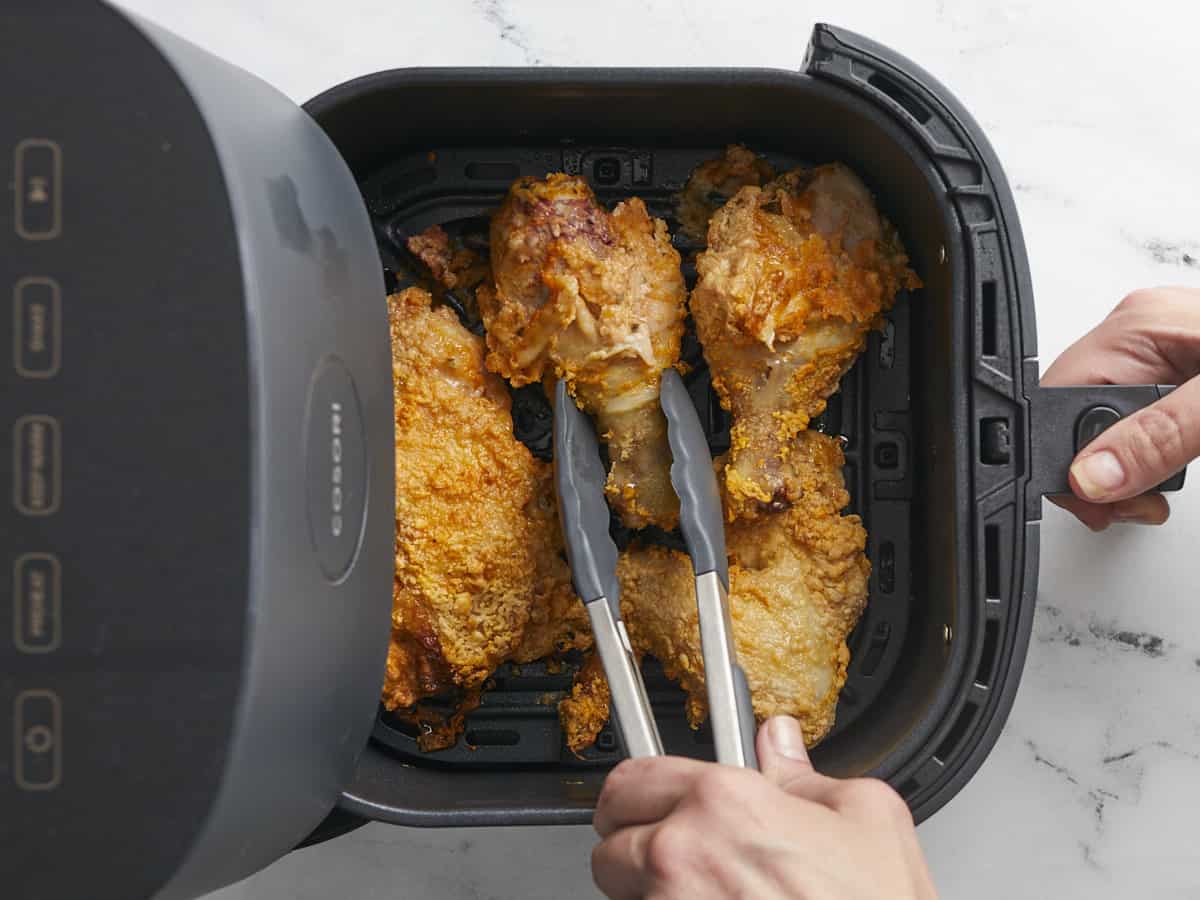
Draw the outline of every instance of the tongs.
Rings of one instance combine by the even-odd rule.
[[[663,755],[662,743],[637,662],[621,614],[616,568],[618,552],[609,532],[609,511],[604,495],[605,473],[594,428],[570,395],[565,380],[557,383],[554,401],[554,457],[559,508],[573,584],[588,613],[595,643],[610,689],[613,718],[627,754],[632,757]],[[695,407],[678,372],[669,368],[661,378],[660,403],[667,420],[672,457],[671,482],[680,500],[680,526],[695,575],[695,588],[711,725],[718,763],[757,768],[754,715],[745,674],[737,662],[728,601],[728,572],[721,503],[710,452]]]

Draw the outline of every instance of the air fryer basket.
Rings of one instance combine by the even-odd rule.
[[[769,70],[398,70],[371,75],[332,89],[307,104],[354,170],[374,221],[388,278],[404,284],[416,270],[403,238],[436,223],[469,242],[486,240],[486,218],[516,177],[559,171],[585,175],[606,203],[635,194],[669,222],[682,255],[694,249],[677,233],[672,199],[696,164],[736,141],[766,155],[778,169],[839,159],[853,167],[875,192],[882,212],[896,224],[925,288],[902,298],[822,416],[821,428],[847,437],[847,486],[868,530],[872,571],[868,609],[851,639],[852,660],[834,731],[812,754],[818,769],[831,774],[882,776],[901,792],[920,821],[961,789],[994,744],[1015,695],[1029,637],[1036,584],[1041,494],[1062,491],[1076,438],[1062,422],[1099,403],[1125,414],[1158,396],[1155,389],[1038,390],[1032,294],[1019,225],[1004,176],[979,127],[943,87],[912,63],[857,35],[818,25],[801,73]],[[410,734],[384,711],[340,806],[351,814],[403,824],[448,825],[588,822],[605,771],[621,757],[611,731],[580,761],[563,747],[554,704],[572,675],[535,664],[501,670],[456,748],[426,755]],[[682,694],[651,665],[647,682],[669,752],[712,758],[707,730],[691,733],[682,717]],[[536,452],[547,452],[548,408],[527,388],[514,403],[515,430]],[[707,421],[714,451],[723,450],[729,423],[710,392],[695,341],[684,350],[698,367],[689,384]]]
[[[521,174],[543,174],[548,167],[588,176],[602,202],[612,203],[636,191],[653,214],[668,220],[690,289],[695,283],[694,253],[703,246],[682,234],[675,220],[675,196],[691,171],[721,148],[604,148],[477,147],[405,154],[367,178],[362,187],[376,221],[388,279],[402,285],[423,274],[421,264],[409,256],[403,240],[436,222],[468,245],[484,246],[488,239],[489,213],[501,203],[509,184]],[[908,476],[910,341],[910,298],[902,293],[882,335],[872,334],[867,352],[844,381],[816,426],[844,438],[850,511],[861,513],[870,532],[877,592],[899,602],[870,606],[851,639],[852,661],[833,736],[846,729],[868,708],[896,663],[908,617],[911,481]],[[564,748],[559,730],[555,703],[569,690],[575,665],[551,671],[541,663],[501,667],[456,747],[430,755],[417,750],[413,727],[381,711],[374,737],[407,758],[461,767],[493,767],[499,764],[549,764],[586,769],[607,768],[623,756],[613,730],[607,728],[582,761]],[[652,661],[646,665],[649,688],[669,752],[712,758],[709,729],[692,732],[683,717],[683,694]],[[685,380],[700,411],[713,455],[728,451],[730,418],[717,401],[699,343],[689,322],[682,358],[692,367]],[[539,458],[551,459],[552,413],[541,385],[513,391],[514,432]],[[779,172],[793,168],[805,161],[786,153],[767,154]],[[656,533],[656,539],[684,549],[679,536]],[[629,537],[613,517],[619,545]]]

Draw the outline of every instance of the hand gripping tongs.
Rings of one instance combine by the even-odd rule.
[[[559,510],[574,586],[589,615],[595,642],[610,689],[613,718],[629,757],[662,755],[662,743],[632,647],[621,616],[619,586],[616,575],[617,549],[609,533],[609,513],[604,494],[605,474],[594,429],[569,394],[565,380],[557,383],[554,401],[554,454]],[[728,570],[720,498],[708,446],[694,406],[678,373],[669,368],[662,376],[660,404],[667,418],[672,457],[671,482],[680,499],[681,528],[694,570],[700,634],[711,722],[718,763],[756,768],[755,723],[746,676],[737,662],[728,603]]]

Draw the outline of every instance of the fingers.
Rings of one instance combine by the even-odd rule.
[[[1163,525],[1170,516],[1169,500],[1161,494],[1145,494],[1110,504],[1108,508],[1112,510],[1114,522],[1148,525]]]
[[[756,746],[760,771],[775,784],[782,785],[796,778],[813,774],[814,770],[808,756],[800,726],[796,719],[786,716],[777,716],[769,719],[760,727],[756,739]]]
[[[773,783],[790,795],[824,806],[831,807],[841,781],[816,773],[808,756],[799,724],[795,719],[787,716],[776,716],[766,721],[759,729],[756,744],[761,772]]]
[[[656,825],[639,825],[623,829],[607,837],[594,848],[591,857],[592,874],[596,885],[610,900],[640,900],[645,894],[646,849]]]
[[[1049,501],[1074,515],[1077,519],[1094,532],[1104,531],[1113,523],[1113,509],[1111,505],[1091,503],[1069,494],[1067,495],[1046,496]]]
[[[1042,385],[1123,384],[1173,383],[1181,386],[1167,398],[1114,425],[1080,453],[1071,469],[1071,486],[1076,495],[1049,498],[1098,532],[1117,522],[1163,524],[1169,515],[1168,500],[1158,495],[1139,496],[1179,470],[1200,452],[1200,410],[1195,410],[1200,388],[1193,378],[1200,369],[1200,292],[1184,288],[1165,287],[1133,292],[1125,298],[1102,323],[1065,351],[1048,369],[1041,380]]]
[[[1160,494],[1146,494],[1109,504],[1090,503],[1072,495],[1066,495],[1046,498],[1076,516],[1081,522],[1094,531],[1102,531],[1115,523],[1124,523],[1146,525],[1160,525],[1166,522],[1170,513],[1169,503],[1166,497]]]
[[[673,756],[625,759],[607,777],[593,816],[593,826],[602,837],[606,837],[619,829],[659,821],[670,813],[709,766],[701,761]]]
[[[1094,329],[1063,352],[1043,374],[1041,385],[1060,386],[1095,384],[1178,384],[1191,378],[1200,368],[1200,291],[1169,287],[1138,291],[1129,295]]]
[[[1193,378],[1165,397],[1119,421],[1096,437],[1076,458],[1070,469],[1071,487],[1079,498],[1099,503],[1109,503],[1135,497],[1151,489],[1180,470],[1200,454],[1200,378]]]

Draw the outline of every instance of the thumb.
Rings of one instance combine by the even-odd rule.
[[[1121,420],[1100,434],[1077,456],[1070,469],[1071,487],[1080,498],[1095,502],[1109,503],[1137,496],[1153,488],[1183,468],[1200,454],[1200,378],[1193,378],[1156,402]]]
[[[815,772],[807,754],[801,728],[797,720],[787,716],[778,716],[768,719],[760,728],[755,741],[760,770],[770,781],[781,787],[802,778],[814,776]]]

